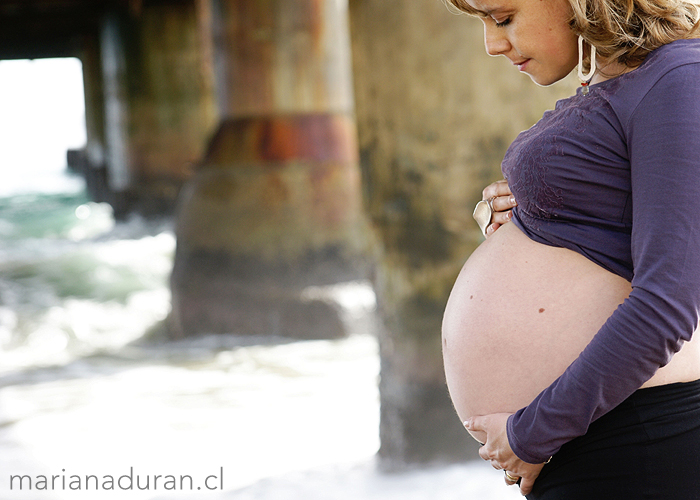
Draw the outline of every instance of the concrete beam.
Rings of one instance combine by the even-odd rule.
[[[100,22],[105,11],[111,9],[126,8],[128,0],[0,0],[0,59],[21,59],[51,57],[78,57],[81,50],[82,36],[97,33]]]

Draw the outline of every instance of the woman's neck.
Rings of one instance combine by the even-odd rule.
[[[625,65],[617,62],[606,63],[602,62],[595,73],[590,82],[591,85],[599,83],[617,77],[634,69],[634,68]]]

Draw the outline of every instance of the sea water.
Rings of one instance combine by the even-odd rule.
[[[309,291],[330,301],[341,310],[351,335],[341,340],[291,341],[274,337],[252,339],[235,335],[213,335],[175,342],[165,340],[163,333],[170,307],[169,279],[176,241],[169,221],[146,221],[138,218],[116,223],[109,206],[88,201],[79,181],[63,173],[60,183],[50,183],[53,188],[0,196],[0,499],[218,499],[263,500],[454,499],[495,500],[519,497],[516,490],[505,488],[501,475],[482,461],[389,474],[380,472],[375,457],[379,444],[378,347],[372,326],[375,298],[370,283],[355,282]]]

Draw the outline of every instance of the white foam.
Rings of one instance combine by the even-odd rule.
[[[149,475],[188,474],[199,480],[224,468],[224,490],[208,492],[129,491],[128,498],[149,499],[330,500],[404,500],[445,499],[504,500],[518,497],[517,492],[505,487],[501,475],[482,462],[414,470],[391,474],[380,473],[374,457],[378,447],[379,404],[377,386],[379,367],[376,339],[369,335],[355,335],[346,339],[210,349],[208,356],[181,344],[179,359],[151,360],[150,355],[157,346],[131,352],[131,358],[101,356],[74,361],[68,365],[25,373],[20,379],[5,375],[0,393],[0,499],[29,498],[8,490],[8,474],[26,474],[36,478],[39,474],[118,476],[133,471],[143,477]],[[126,498],[126,493],[54,491],[35,498],[70,499]]]

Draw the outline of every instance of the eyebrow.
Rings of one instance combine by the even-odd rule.
[[[502,7],[496,7],[496,8],[485,10],[474,9],[475,12],[479,15],[485,17],[489,17],[493,15],[494,13],[498,13],[504,10],[506,10]]]

